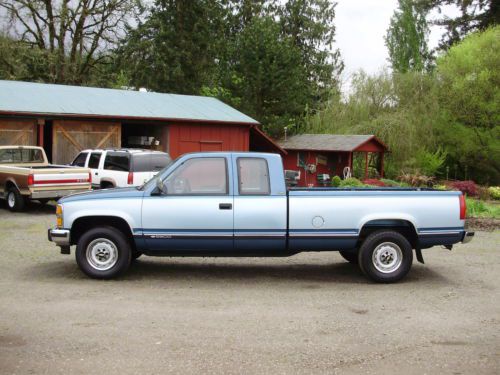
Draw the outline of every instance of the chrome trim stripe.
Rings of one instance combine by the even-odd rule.
[[[292,237],[316,237],[320,238],[327,237],[358,237],[358,234],[355,232],[304,232],[300,232],[298,233],[290,233],[289,236]]]
[[[462,233],[464,231],[427,231],[423,232],[420,232],[417,234],[425,236],[434,235],[454,235]]]

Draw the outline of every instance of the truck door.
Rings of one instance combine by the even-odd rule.
[[[203,157],[188,158],[183,162],[164,179],[165,193],[161,195],[153,194],[144,198],[142,213],[142,231],[148,247],[151,251],[204,251],[221,252],[233,250],[233,206],[232,175],[232,167],[229,159],[223,156]]]
[[[281,167],[272,166],[277,170],[270,170],[269,161],[264,157],[247,157],[242,154],[234,154],[233,159],[233,168],[236,172],[237,178],[234,200],[234,220],[235,250],[240,251],[260,253],[286,251],[287,205],[287,198],[285,190],[272,183],[271,172],[283,177],[283,171]]]

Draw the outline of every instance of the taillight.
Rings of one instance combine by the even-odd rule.
[[[130,172],[128,173],[127,184],[132,185],[133,183],[133,172]]]
[[[88,174],[88,182],[91,183],[92,181],[92,175],[90,171]]]
[[[463,194],[459,196],[460,214],[460,220],[465,220],[466,216],[466,205],[465,194],[464,196]]]
[[[28,177],[28,186],[33,186],[34,184],[34,176],[33,174],[29,174]]]

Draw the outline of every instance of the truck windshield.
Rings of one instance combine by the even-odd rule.
[[[44,161],[43,155],[41,149],[19,148],[14,148],[10,149],[0,149],[0,164],[8,164],[31,163],[43,163]]]

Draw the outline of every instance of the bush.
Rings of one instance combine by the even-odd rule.
[[[380,179],[380,180],[385,186],[392,187],[400,187],[401,185],[401,183],[397,181],[389,179]]]
[[[339,185],[339,187],[345,188],[346,187],[364,187],[367,185],[364,185],[361,181],[356,178],[348,178],[346,179],[341,181]]]
[[[474,197],[478,195],[478,190],[477,186],[474,181],[470,180],[466,181],[455,181],[450,184],[450,187],[456,190],[458,190],[467,195],[470,196]]]
[[[331,185],[333,187],[339,187],[342,180],[341,179],[339,176],[334,176],[333,178],[332,176]]]
[[[488,190],[489,193],[491,198],[495,200],[500,200],[500,187],[498,186],[491,186],[493,187],[489,187]]]
[[[367,179],[363,180],[363,183],[367,185],[373,186],[377,186],[384,187],[386,186],[384,182],[378,179]]]
[[[430,152],[424,149],[418,151],[415,156],[415,168],[421,171],[424,175],[431,176],[436,176],[436,175],[442,167],[446,160],[447,153],[440,148],[439,148],[434,152]]]
[[[434,185],[433,188],[437,190],[441,190],[443,191],[448,190],[448,187],[446,185],[442,184],[436,184],[438,185]]]
[[[427,187],[432,186],[434,181],[434,177],[431,177],[417,173],[412,174],[410,173],[403,173],[399,178],[399,180],[411,186],[416,187]]]

